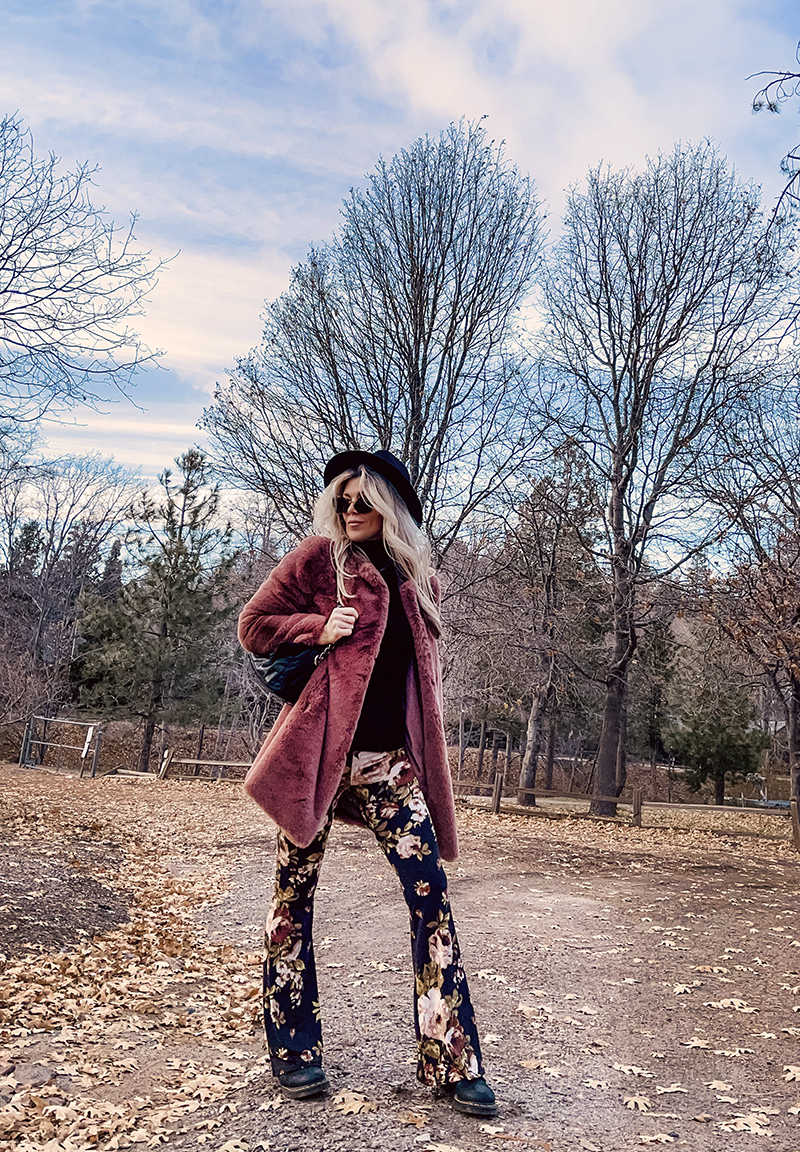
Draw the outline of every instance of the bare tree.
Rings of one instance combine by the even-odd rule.
[[[797,388],[794,380],[764,389],[745,422],[724,432],[713,463],[703,478],[704,490],[721,510],[728,524],[726,561],[720,574],[710,585],[708,594],[717,620],[742,653],[761,670],[785,719],[792,798],[800,799],[800,429],[797,422]]]
[[[708,502],[693,484],[723,424],[735,421],[768,376],[781,369],[781,338],[785,333],[793,288],[788,262],[789,236],[781,224],[766,228],[760,215],[758,189],[742,184],[709,144],[678,148],[649,162],[640,174],[597,168],[589,173],[586,190],[570,192],[563,236],[556,248],[546,286],[547,330],[542,388],[550,434],[572,442],[583,454],[602,499],[604,540],[600,553],[608,573],[611,592],[612,638],[605,678],[606,695],[592,809],[595,814],[613,814],[616,804],[596,797],[619,795],[619,779],[624,779],[626,692],[629,665],[636,649],[642,585],[678,568],[713,536],[716,529],[703,514]]]
[[[264,492],[278,510],[289,533],[304,535],[318,487],[321,462],[340,449],[389,447],[403,459],[427,509],[428,525],[444,552],[466,519],[527,462],[529,401],[523,360],[515,345],[516,314],[530,292],[540,248],[540,216],[532,184],[505,160],[502,147],[487,139],[483,124],[453,124],[436,139],[422,138],[368,175],[366,190],[353,190],[343,204],[341,230],[331,243],[312,249],[306,262],[294,270],[289,290],[266,308],[263,343],[243,359],[204,416],[216,466],[231,484]]]
[[[31,136],[16,116],[8,116],[0,121],[0,450],[14,451],[6,442],[22,425],[37,421],[47,410],[70,408],[78,403],[95,401],[112,389],[123,389],[138,366],[154,357],[126,322],[139,313],[157,271],[148,254],[135,250],[134,217],[126,229],[119,229],[91,202],[90,192],[97,169],[83,163],[67,174],[59,174],[57,157],[35,158]]]
[[[131,498],[134,475],[112,461],[97,456],[71,457],[18,469],[0,490],[0,722],[16,722],[39,707],[57,711],[70,697],[69,669],[75,650],[82,592],[101,583],[113,546],[113,536],[118,529]]]
[[[593,676],[597,647],[599,616],[605,612],[606,591],[592,555],[592,541],[597,535],[598,511],[593,479],[573,449],[557,452],[556,469],[536,480],[509,528],[504,549],[517,583],[516,605],[511,603],[514,624],[510,641],[527,647],[530,680],[524,695],[529,701],[525,745],[519,776],[519,803],[533,805],[535,800],[523,791],[534,787],[548,719],[553,715],[558,695],[564,696],[565,680]],[[586,633],[594,632],[592,643]]]
[[[764,71],[756,73],[747,79],[769,78],[765,84],[755,95],[752,102],[753,112],[759,112],[765,109],[772,113],[780,113],[782,106],[788,101],[800,97],[800,71]],[[789,150],[781,162],[781,169],[787,178],[774,209],[774,216],[778,216],[784,206],[795,211],[800,205],[800,193],[798,193],[798,181],[800,181],[800,143]],[[795,52],[796,61],[800,66],[800,41]]]
[[[545,739],[560,707],[570,708],[573,694],[580,693],[584,701],[594,694],[594,678],[605,632],[607,593],[587,542],[596,531],[597,512],[592,482],[582,461],[568,448],[551,459],[550,470],[535,478],[505,517],[495,519],[486,537],[462,535],[450,548],[440,568],[446,636],[443,665],[446,703],[451,724],[458,715],[462,736],[478,722],[484,744],[487,727],[521,739],[523,751],[519,777],[519,790],[533,789]],[[520,803],[534,804],[533,798],[520,791]]]

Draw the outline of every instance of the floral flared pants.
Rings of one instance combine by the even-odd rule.
[[[414,986],[414,1016],[418,1050],[417,1078],[421,1083],[444,1085],[483,1075],[477,1029],[449,904],[446,879],[428,809],[408,761],[399,753],[392,754],[390,778],[354,785],[349,775],[342,781],[337,798],[346,787],[399,878],[410,914]],[[323,1063],[319,998],[312,937],[313,900],[333,812],[333,805],[323,827],[308,848],[299,848],[278,832],[276,888],[266,924],[263,997],[266,1036],[274,1074]]]

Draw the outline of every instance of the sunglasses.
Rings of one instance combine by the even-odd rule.
[[[373,511],[372,507],[360,494],[353,500],[344,496],[338,496],[335,500],[335,509],[338,514],[343,515],[347,513],[352,509],[356,514],[363,515]]]

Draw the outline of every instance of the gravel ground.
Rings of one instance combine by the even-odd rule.
[[[139,1000],[116,1008],[107,978],[86,991],[78,1025],[47,1018],[47,997],[36,999],[45,1036],[23,1015],[0,1026],[0,1070],[6,1073],[5,1106],[31,1099],[48,1083],[51,1099],[93,1098],[141,1112],[141,1129],[179,1149],[384,1150],[526,1148],[595,1152],[671,1143],[702,1152],[758,1147],[800,1152],[800,930],[797,907],[798,857],[784,841],[687,831],[643,830],[590,821],[500,816],[460,807],[462,857],[448,868],[453,906],[483,1042],[488,1078],[498,1094],[500,1116],[488,1123],[454,1114],[447,1102],[415,1084],[407,914],[392,873],[366,832],[339,825],[332,832],[317,900],[315,931],[330,1095],[317,1101],[281,1102],[265,1063],[256,1013],[260,931],[270,894],[274,839],[268,823],[235,789],[207,784],[149,783],[132,788],[110,781],[74,781],[6,770],[12,818],[5,829],[6,866],[0,900],[17,925],[28,915],[31,930],[6,947],[8,970],[20,979],[13,957],[32,956],[43,973],[51,957],[82,949],[82,965],[109,948],[136,976]],[[37,1138],[31,1123],[11,1130],[8,1146],[60,1152],[85,1146]],[[73,1121],[87,1148],[131,1146],[132,1122],[104,1145]],[[336,1097],[358,1093],[377,1108],[345,1115]],[[57,1045],[88,1053],[85,1070],[55,1060]],[[169,1100],[200,1099],[190,1118],[167,1116]],[[145,929],[135,927],[142,906],[154,940],[138,953]],[[200,1074],[214,1072],[223,1087],[198,1088]],[[130,902],[132,922],[116,927]],[[168,907],[157,894],[175,891]]]

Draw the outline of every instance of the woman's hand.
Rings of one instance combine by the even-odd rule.
[[[358,615],[356,609],[341,606],[337,606],[332,612],[325,625],[319,637],[318,644],[322,646],[335,643],[339,640],[352,634]]]

